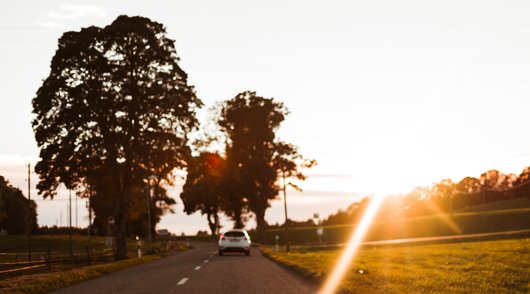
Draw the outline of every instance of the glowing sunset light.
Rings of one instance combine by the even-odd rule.
[[[351,236],[337,263],[328,277],[319,293],[322,294],[329,294],[334,293],[353,259],[369,227],[372,223],[375,216],[381,204],[385,197],[384,194],[378,194],[373,196],[369,204],[369,205],[359,223],[356,227]]]

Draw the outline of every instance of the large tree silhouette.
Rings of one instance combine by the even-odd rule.
[[[179,66],[173,40],[168,39],[163,26],[146,18],[121,16],[105,28],[93,27],[85,28],[78,32],[66,32],[59,40],[58,49],[52,60],[50,73],[38,91],[33,101],[33,111],[36,116],[32,124],[40,151],[40,160],[35,168],[40,177],[38,185],[39,193],[47,197],[54,197],[58,185],[63,184],[70,189],[88,183],[96,187],[98,178],[109,177],[108,188],[110,193],[104,197],[111,197],[113,216],[115,220],[116,259],[126,258],[126,231],[129,203],[134,186],[141,186],[143,180],[153,174],[171,181],[171,171],[177,167],[182,167],[189,152],[186,146],[186,134],[196,126],[195,110],[202,105],[192,87],[187,84],[187,75]]]
[[[255,92],[248,91],[239,94],[234,98],[223,103],[219,114],[218,123],[227,138],[226,147],[227,166],[228,172],[225,183],[230,191],[227,212],[234,219],[236,227],[243,227],[245,209],[247,209],[255,214],[258,231],[262,232],[266,229],[265,214],[266,210],[270,205],[270,201],[277,197],[281,185],[278,180],[280,176],[290,177],[295,176],[301,180],[305,179],[300,170],[300,165],[311,166],[313,162],[309,163],[298,153],[297,148],[293,145],[277,141],[276,132],[288,113],[283,103],[270,99],[257,96]]]
[[[209,227],[213,236],[217,236],[219,225],[219,215],[225,202],[227,197],[226,188],[223,183],[226,172],[226,160],[217,153],[204,152],[199,155],[189,160],[187,170],[187,179],[180,196],[184,205],[184,210],[187,214],[191,214],[197,211],[201,211],[201,214],[206,215]]]

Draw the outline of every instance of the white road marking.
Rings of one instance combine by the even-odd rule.
[[[203,263],[208,263],[209,260],[207,259],[203,261],[205,262]]]
[[[190,279],[186,277],[186,278],[181,279],[177,284],[177,285],[181,286],[179,285],[183,285]]]
[[[198,270],[202,267],[201,266],[197,266],[197,268],[196,266],[194,270]]]

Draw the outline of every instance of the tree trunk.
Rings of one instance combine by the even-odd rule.
[[[128,200],[130,192],[130,181],[126,175],[122,177],[114,175],[113,177],[116,195],[115,199],[117,200],[114,204],[114,215],[115,223],[114,227],[115,245],[115,260],[122,260],[127,258],[127,242],[126,238],[127,232]]]
[[[212,238],[215,240],[217,240],[217,236],[218,220],[219,220],[218,216],[216,212],[212,213],[209,213],[207,214],[208,224],[211,231]]]
[[[114,232],[115,238],[116,244],[115,242],[116,249],[115,256],[115,260],[122,260],[127,258],[126,234],[126,227],[127,221],[124,212],[119,212],[118,216],[115,217],[115,227]]]
[[[242,218],[242,213],[241,209],[235,209],[234,212],[234,228],[237,229],[242,229],[244,226]]]
[[[257,230],[259,241],[260,242],[264,244],[266,243],[266,234],[267,224],[264,218],[265,214],[265,209],[260,209],[256,211],[254,211],[254,212],[256,219],[257,226]]]
[[[215,216],[215,228],[216,236],[219,235],[220,231],[220,229],[219,216],[217,212],[216,212],[214,216]]]

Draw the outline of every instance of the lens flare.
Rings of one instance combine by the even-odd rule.
[[[319,294],[331,294],[335,292],[338,286],[349,266],[358,249],[360,244],[364,237],[378,210],[384,198],[383,194],[378,194],[372,198],[364,214],[343,251],[339,260],[319,292]]]

